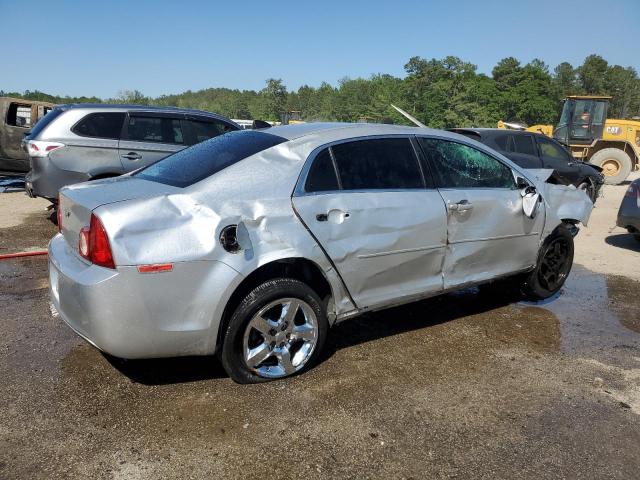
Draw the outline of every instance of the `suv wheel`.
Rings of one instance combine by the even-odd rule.
[[[573,237],[567,228],[562,225],[549,235],[543,244],[539,252],[537,264],[533,271],[528,274],[521,288],[524,295],[527,299],[536,301],[551,297],[562,288],[571,270],[573,261],[574,251]]]
[[[319,297],[309,286],[297,280],[284,278],[280,278],[265,282],[254,289],[243,299],[231,318],[224,337],[221,358],[224,369],[235,382],[242,383],[254,383],[287,377],[301,372],[310,367],[317,359],[322,349],[327,334],[328,326],[325,309]]]

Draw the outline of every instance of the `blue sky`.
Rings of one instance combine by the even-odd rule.
[[[538,56],[552,67],[564,60],[578,66],[589,53],[598,53],[611,63],[640,69],[640,55],[636,44],[640,36],[640,0],[594,1],[406,1],[252,1],[172,1],[122,0],[92,1],[0,0],[0,22],[4,47],[0,75],[0,89],[7,91],[39,90],[61,95],[94,95],[109,98],[124,89],[137,89],[150,96],[213,87],[260,89],[268,77],[281,78],[290,90],[305,84],[316,86],[325,80],[335,85],[342,76],[356,77],[382,73],[404,76],[403,66],[412,55],[428,58],[455,55],[476,64],[481,72],[489,73],[499,59],[513,55],[525,63]]]

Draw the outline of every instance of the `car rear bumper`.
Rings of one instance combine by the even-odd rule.
[[[87,173],[64,170],[59,168],[45,156],[44,158],[31,158],[31,169],[25,179],[26,188],[29,195],[33,197],[42,197],[53,201],[57,199],[58,195],[58,190],[64,186],[87,181],[91,178]]]
[[[215,261],[185,262],[174,265],[173,272],[142,274],[133,266],[109,269],[87,263],[80,258],[60,234],[49,243],[49,272],[51,301],[61,317],[75,332],[102,351],[121,358],[146,358],[212,354],[215,350],[219,323],[225,305],[232,292],[241,280],[241,275],[224,263]]]
[[[628,231],[640,232],[640,200],[634,192],[634,196],[625,196],[622,201],[618,212],[616,224],[617,226],[630,230]]]
[[[628,230],[633,233],[640,233],[640,216],[629,216],[618,214],[616,225],[619,227],[624,228]]]

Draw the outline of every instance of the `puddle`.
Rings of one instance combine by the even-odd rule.
[[[575,265],[565,286],[558,296],[535,305],[539,308],[552,312],[559,320],[560,327],[561,351],[574,354],[589,353],[595,350],[605,352],[609,349],[625,348],[640,351],[640,282],[623,277],[607,276],[595,273]],[[524,310],[533,304],[521,302],[517,305]]]

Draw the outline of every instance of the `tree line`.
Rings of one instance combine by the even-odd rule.
[[[504,58],[495,65],[490,76],[477,72],[477,66],[454,56],[437,59],[411,58],[404,66],[406,75],[402,78],[386,74],[375,74],[368,78],[343,78],[334,86],[324,81],[318,88],[306,85],[290,92],[280,79],[269,78],[261,91],[221,88],[211,88],[151,98],[137,90],[120,92],[116,98],[102,99],[95,97],[58,97],[38,91],[12,92],[0,91],[0,96],[12,96],[58,103],[95,102],[143,104],[192,108],[219,113],[231,118],[278,120],[282,111],[298,111],[305,121],[367,121],[406,124],[406,120],[389,106],[393,103],[408,111],[424,123],[437,129],[460,126],[494,127],[499,119],[523,122],[527,124],[555,124],[560,112],[562,99],[569,94],[609,95],[613,97],[608,116],[612,118],[630,118],[640,116],[640,80],[635,68],[610,65],[602,56],[590,55],[577,68],[565,61],[552,69],[541,60],[535,59],[525,65],[513,57]]]

